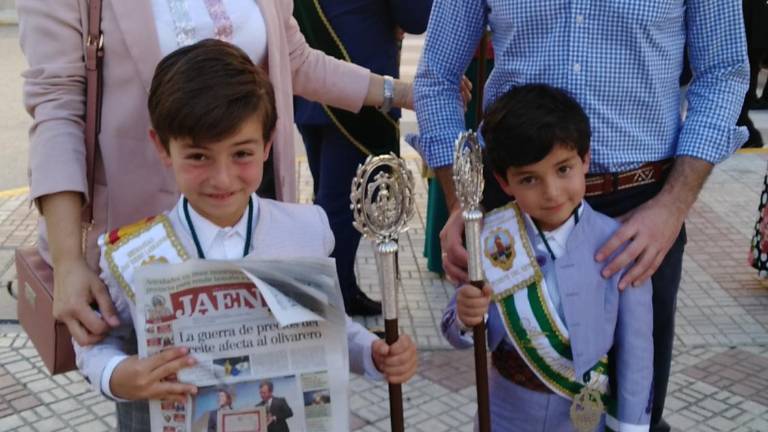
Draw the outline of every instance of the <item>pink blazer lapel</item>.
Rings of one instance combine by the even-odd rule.
[[[154,70],[161,57],[154,15],[149,0],[128,1],[124,0],[111,0],[110,2],[117,18],[118,25],[122,33],[137,69],[144,88],[149,91]]]

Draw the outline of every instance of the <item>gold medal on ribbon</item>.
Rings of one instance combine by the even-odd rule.
[[[601,417],[604,411],[604,406],[602,401],[600,392],[596,389],[586,384],[579,393],[574,397],[570,412],[570,417],[575,429],[579,432],[592,432],[596,430],[600,422]]]

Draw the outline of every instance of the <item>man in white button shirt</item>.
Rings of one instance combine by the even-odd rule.
[[[103,235],[99,241],[102,248],[101,277],[107,286],[122,323],[98,344],[86,347],[75,344],[78,367],[98,391],[117,401],[118,425],[120,431],[149,431],[150,423],[146,401],[152,399],[185,401],[187,396],[197,394],[196,386],[177,382],[174,377],[178,371],[197,363],[185,348],[171,348],[144,359],[135,356],[137,344],[132,322],[132,293],[117,281],[131,284],[130,275],[122,266],[110,266],[107,261],[123,236],[139,238],[161,223],[167,228],[161,241],[169,241],[186,251],[186,255],[206,259],[238,259],[246,255],[289,259],[296,256],[328,256],[333,248],[334,240],[324,212],[317,206],[282,203],[260,198],[254,193],[261,182],[264,161],[268,158],[276,122],[274,91],[267,77],[239,48],[221,41],[205,40],[172,53],[160,62],[155,72],[149,97],[149,109],[153,128],[150,135],[164,164],[172,170],[182,196],[175,207],[166,213]],[[402,383],[414,376],[417,360],[415,345],[407,335],[401,336],[397,343],[390,346],[347,317],[347,334],[350,369],[373,379],[386,379],[391,383]]]

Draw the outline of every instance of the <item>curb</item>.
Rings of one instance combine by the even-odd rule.
[[[18,25],[18,17],[16,11],[12,9],[8,10],[0,10],[0,26],[14,26]]]
[[[26,187],[20,187],[18,188],[11,189],[5,190],[0,190],[0,198],[9,198],[16,197],[21,195],[28,194],[30,188]]]
[[[762,147],[764,148],[749,148],[741,149],[737,150],[736,154],[768,154],[768,148]]]

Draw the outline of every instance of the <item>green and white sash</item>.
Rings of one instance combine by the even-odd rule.
[[[580,377],[576,376],[568,330],[558,315],[549,295],[548,288],[526,233],[525,222],[517,205],[512,203],[486,214],[481,236],[484,254],[483,265],[485,276],[494,292],[494,302],[504,322],[504,327],[508,336],[518,353],[528,366],[553,392],[575,402],[571,410],[571,417],[578,430],[593,430],[597,425],[589,426],[600,418],[605,406],[609,405],[607,356],[602,359],[588,372]],[[585,419],[584,428],[578,427],[579,415]]]

